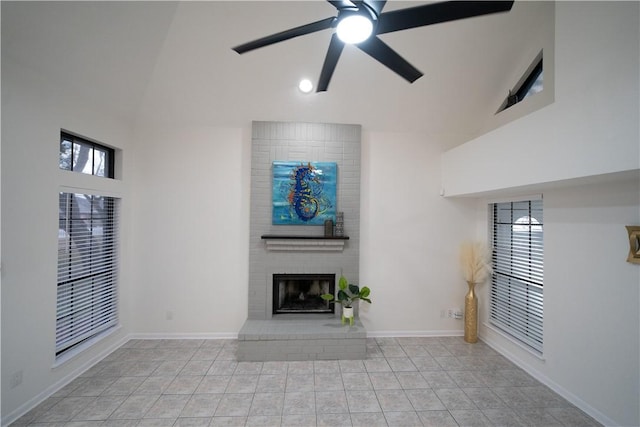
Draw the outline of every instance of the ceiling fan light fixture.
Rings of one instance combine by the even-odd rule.
[[[373,24],[370,19],[360,14],[353,14],[345,17],[340,20],[337,26],[336,31],[338,38],[343,42],[349,44],[356,44],[367,40],[371,35],[373,31]]]
[[[337,10],[337,15],[275,33],[231,48],[239,54],[316,32],[336,28],[332,35],[319,77],[316,92],[327,91],[330,81],[342,52],[346,44],[354,44],[357,48],[411,83],[424,75],[381,39],[379,35],[430,25],[510,11],[515,0],[477,1],[437,1],[426,4],[383,12],[387,0],[325,0]]]

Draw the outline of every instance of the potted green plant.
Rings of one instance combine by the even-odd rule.
[[[348,283],[347,279],[343,276],[339,278],[337,297],[332,294],[322,294],[321,298],[332,303],[339,303],[342,307],[342,316],[341,318],[343,325],[348,318],[350,325],[353,325],[354,319],[353,305],[356,300],[362,300],[371,303],[372,301],[368,298],[370,294],[370,288],[365,286],[361,288],[357,285]]]

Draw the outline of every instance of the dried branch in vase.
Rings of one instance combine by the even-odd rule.
[[[461,245],[460,254],[460,263],[463,277],[465,281],[475,283],[484,283],[492,272],[492,269],[490,261],[490,254],[485,244],[481,242],[465,242]]]

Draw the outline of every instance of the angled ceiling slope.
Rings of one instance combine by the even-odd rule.
[[[382,34],[377,36],[425,75],[411,85],[355,46],[346,45],[332,75],[330,91],[305,95],[299,92],[296,85],[302,76],[317,82],[334,29],[312,33],[242,55],[230,50],[233,46],[309,22],[321,20],[337,14],[332,3],[319,1],[117,2],[2,2],[2,62],[36,71],[53,83],[132,121],[161,126],[248,126],[252,120],[264,120],[357,123],[371,130],[425,132],[439,138],[450,138],[453,144],[470,139],[487,126],[506,93],[548,39],[549,25],[553,25],[553,2],[515,2],[511,11]],[[390,1],[385,5],[384,13],[430,3],[410,1]]]

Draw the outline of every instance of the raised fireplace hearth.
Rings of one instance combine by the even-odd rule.
[[[273,274],[273,314],[294,314],[315,313],[334,313],[334,304],[330,304],[321,298],[321,294],[334,294],[335,288],[335,274]]]
[[[269,320],[247,320],[238,334],[238,345],[236,356],[238,361],[316,360],[366,359],[366,331],[360,320],[356,319],[354,325],[341,325],[340,320],[326,315],[309,316],[313,319],[295,317],[290,320],[282,320],[277,316]]]

